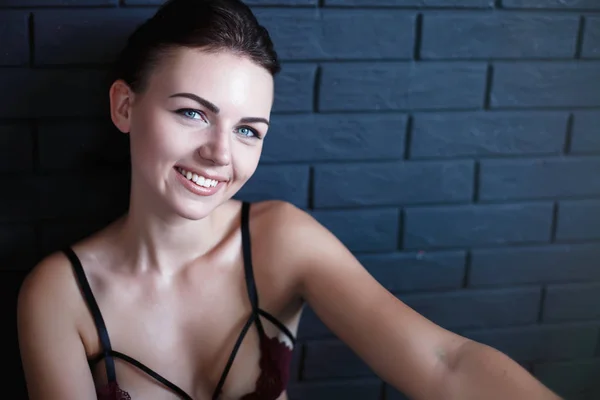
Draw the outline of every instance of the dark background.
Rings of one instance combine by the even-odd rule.
[[[443,326],[507,352],[567,399],[600,399],[600,63],[600,0],[573,0],[255,0],[249,2],[270,30],[285,66],[278,79],[273,124],[257,174],[238,197],[253,200],[276,198],[288,200],[311,212],[344,241],[376,278],[412,307]],[[0,0],[0,284],[3,330],[3,359],[2,392],[20,391],[10,399],[25,398],[17,344],[14,311],[17,291],[25,273],[43,256],[99,228],[124,211],[127,204],[127,138],[112,127],[107,116],[106,68],[128,33],[155,10],[161,0]],[[400,399],[322,325],[308,309],[302,322],[290,394],[293,399]]]

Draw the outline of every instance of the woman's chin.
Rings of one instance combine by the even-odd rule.
[[[203,219],[209,215],[219,204],[196,204],[194,205],[180,205],[176,206],[173,210],[176,215],[182,218],[190,220],[199,220]]]

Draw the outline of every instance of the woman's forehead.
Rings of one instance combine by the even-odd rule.
[[[235,107],[249,107],[255,112],[269,113],[273,98],[273,78],[267,70],[245,57],[237,55],[231,52],[207,52],[195,49],[179,49],[168,54],[156,69],[152,76],[149,89],[168,96],[182,92],[193,93],[210,101],[220,108]]]

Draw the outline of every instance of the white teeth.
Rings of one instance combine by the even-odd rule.
[[[201,186],[209,188],[210,187],[216,187],[218,183],[218,181],[210,179],[204,177],[183,169],[184,168],[177,168],[180,174],[187,178],[188,180],[192,181],[198,185]]]

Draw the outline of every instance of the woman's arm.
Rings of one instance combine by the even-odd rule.
[[[300,293],[326,326],[357,353],[381,378],[413,399],[434,400],[503,399],[555,400],[559,398],[540,383],[517,363],[498,351],[455,334],[431,322],[404,304],[375,280],[337,238],[307,214],[288,204],[278,204],[276,235],[279,250],[291,264]]]
[[[66,259],[60,255],[53,255],[43,261],[28,275],[20,289],[17,308],[17,316],[19,345],[28,393],[30,400],[72,400],[96,399],[94,385],[83,344],[75,322],[82,303],[77,286]]]
[[[451,394],[451,398],[470,400],[481,399],[485,394],[485,399],[518,399],[561,400],[558,396],[551,392],[535,379],[525,370],[504,354],[488,346],[472,341],[466,341],[456,353],[441,386],[447,393]]]

